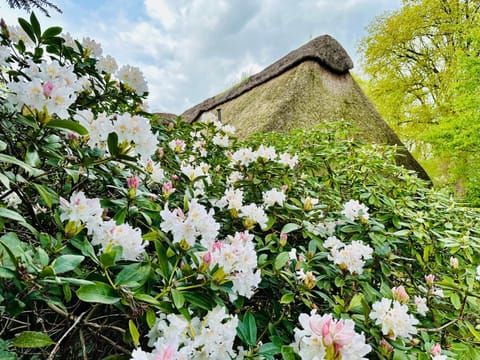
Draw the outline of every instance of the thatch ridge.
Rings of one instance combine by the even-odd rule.
[[[305,61],[314,61],[322,65],[335,73],[342,74],[346,73],[353,68],[353,62],[343,47],[332,37],[328,35],[323,35],[315,38],[299,48],[291,52],[260,72],[251,76],[248,80],[233,88],[221,95],[212,97],[193,107],[185,111],[181,116],[184,121],[191,122],[195,120],[203,113],[211,110],[229,101],[238,97],[252,89],[282,74],[292,68]]]

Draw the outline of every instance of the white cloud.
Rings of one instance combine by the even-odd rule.
[[[175,24],[176,20],[176,15],[170,8],[164,0],[145,0],[144,3],[148,15],[153,18],[160,20],[161,24],[167,29],[171,28]]]

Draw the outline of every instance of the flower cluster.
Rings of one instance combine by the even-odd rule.
[[[369,219],[368,209],[369,208],[364,205],[360,203],[356,200],[351,199],[346,204],[345,202],[344,207],[341,213],[348,219],[351,221],[354,221],[358,219],[365,221]]]
[[[346,270],[353,274],[362,274],[365,261],[372,258],[373,249],[369,246],[358,240],[354,240],[351,244],[347,245],[334,236],[330,236],[324,243],[324,246],[330,249],[330,253],[328,257],[329,260],[340,266],[341,270]]]
[[[77,92],[81,91],[84,87],[88,85],[88,80],[84,79],[78,79],[73,71],[73,67],[62,66],[56,62],[49,62],[43,61],[38,65],[30,61],[24,72],[28,81],[10,82],[7,85],[11,92],[8,96],[8,101],[15,105],[20,109],[25,106],[32,112],[35,111],[41,112],[45,109],[49,114],[55,114],[61,118],[69,118],[68,108],[74,103],[77,98]]]
[[[375,320],[375,325],[381,325],[383,334],[394,340],[398,337],[402,337],[410,339],[417,331],[414,325],[418,324],[418,320],[412,315],[408,313],[408,306],[402,304],[396,300],[392,300],[387,298],[382,298],[383,300],[375,302],[372,306],[372,310],[369,316],[372,320]]]
[[[214,213],[213,208],[207,212],[206,208],[202,205],[194,198],[189,201],[187,215],[179,208],[170,211],[165,203],[165,208],[160,213],[163,220],[160,226],[163,231],[172,233],[174,242],[182,245],[187,248],[192,247],[196,242],[198,238],[201,245],[206,248],[211,248],[217,236],[220,226],[213,217]]]
[[[139,155],[141,164],[146,164],[155,153],[157,149],[158,143],[156,135],[152,132],[149,120],[143,117],[126,113],[114,116],[110,116],[105,113],[101,113],[96,116],[89,110],[81,110],[74,117],[79,123],[87,129],[89,133],[88,140],[88,145],[92,148],[106,149],[107,140],[110,133],[115,132],[118,136],[118,143],[127,145],[128,154],[134,156]]]
[[[342,319],[338,320],[333,319],[331,315],[327,314],[322,316],[317,314],[316,310],[312,310],[310,314],[300,314],[299,321],[301,328],[295,328],[295,341],[292,345],[295,351],[303,359],[316,359],[320,360],[325,359],[360,360],[366,359],[365,355],[371,351],[371,346],[365,343],[365,335],[356,333],[354,327],[355,323],[351,320],[346,320]],[[326,354],[330,354],[328,358]]]
[[[148,87],[143,74],[139,68],[128,65],[123,65],[118,71],[116,75],[119,80],[128,86],[138,95],[143,95],[148,92]]]
[[[148,353],[140,348],[133,351],[131,360],[137,360],[176,359],[180,360],[195,359],[202,359],[223,360],[233,358],[237,355],[233,347],[238,321],[237,317],[226,314],[226,309],[219,306],[217,306],[206,315],[203,319],[195,317],[188,321],[183,317],[179,315],[173,314],[166,315],[162,313],[149,333],[149,346],[155,347],[153,351]]]
[[[104,211],[100,204],[99,198],[88,199],[82,191],[72,194],[69,201],[60,197],[60,220],[65,221],[67,220],[75,227],[83,225],[87,228],[88,234],[92,235],[92,245],[101,245],[100,252],[104,252],[114,246],[121,246],[123,250],[121,255],[123,259],[135,261],[138,260],[147,244],[143,241],[140,229],[132,227],[126,223],[118,225],[113,220],[104,221],[102,215]]]
[[[283,153],[278,155],[275,148],[271,147],[265,147],[264,145],[260,145],[256,152],[249,147],[244,148],[240,148],[230,155],[230,159],[231,163],[234,167],[237,165],[244,167],[247,167],[251,164],[259,160],[264,162],[271,161],[276,162],[292,169],[298,164],[298,156],[296,155],[292,156],[291,154],[287,153]]]
[[[213,244],[208,255],[203,257],[204,260],[208,259],[210,268],[214,268],[218,265],[226,275],[226,279],[232,281],[233,285],[232,289],[234,293],[229,295],[232,301],[237,298],[237,294],[248,298],[252,297],[254,289],[257,287],[261,280],[260,272],[257,268],[257,255],[255,249],[255,245],[253,241],[254,236],[247,231],[245,232],[235,233],[235,236],[229,236],[223,241],[218,241]]]

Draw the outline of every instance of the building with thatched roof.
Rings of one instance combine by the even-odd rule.
[[[398,137],[381,117],[365,94],[349,72],[353,67],[353,62],[342,46],[332,36],[324,35],[312,40],[241,83],[216,96],[210,98],[187,110],[181,115],[183,120],[190,122],[197,120],[204,112],[221,110],[222,122],[235,126],[239,137],[245,137],[253,133],[272,131],[286,133],[295,128],[313,128],[322,122],[344,120],[352,123],[352,137],[360,141],[396,145],[401,149],[398,162],[408,168],[416,171],[421,178],[430,179],[425,171],[405,148]]]

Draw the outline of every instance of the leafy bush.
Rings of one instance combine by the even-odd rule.
[[[139,70],[126,66],[118,70],[113,58],[101,56],[101,49],[93,40],[73,41],[56,27],[42,31],[34,15],[28,21],[20,19],[21,28],[3,26],[0,51],[1,77],[0,155],[2,192],[0,252],[0,353],[4,358],[183,359],[412,359],[479,358],[479,235],[478,214],[458,206],[450,197],[432,190],[412,173],[393,164],[396,149],[357,143],[345,139],[346,124],[338,123],[311,131],[298,130],[289,135],[260,134],[244,143],[235,140],[232,128],[221,124],[209,113],[197,123],[167,122],[141,110],[147,87]]]

